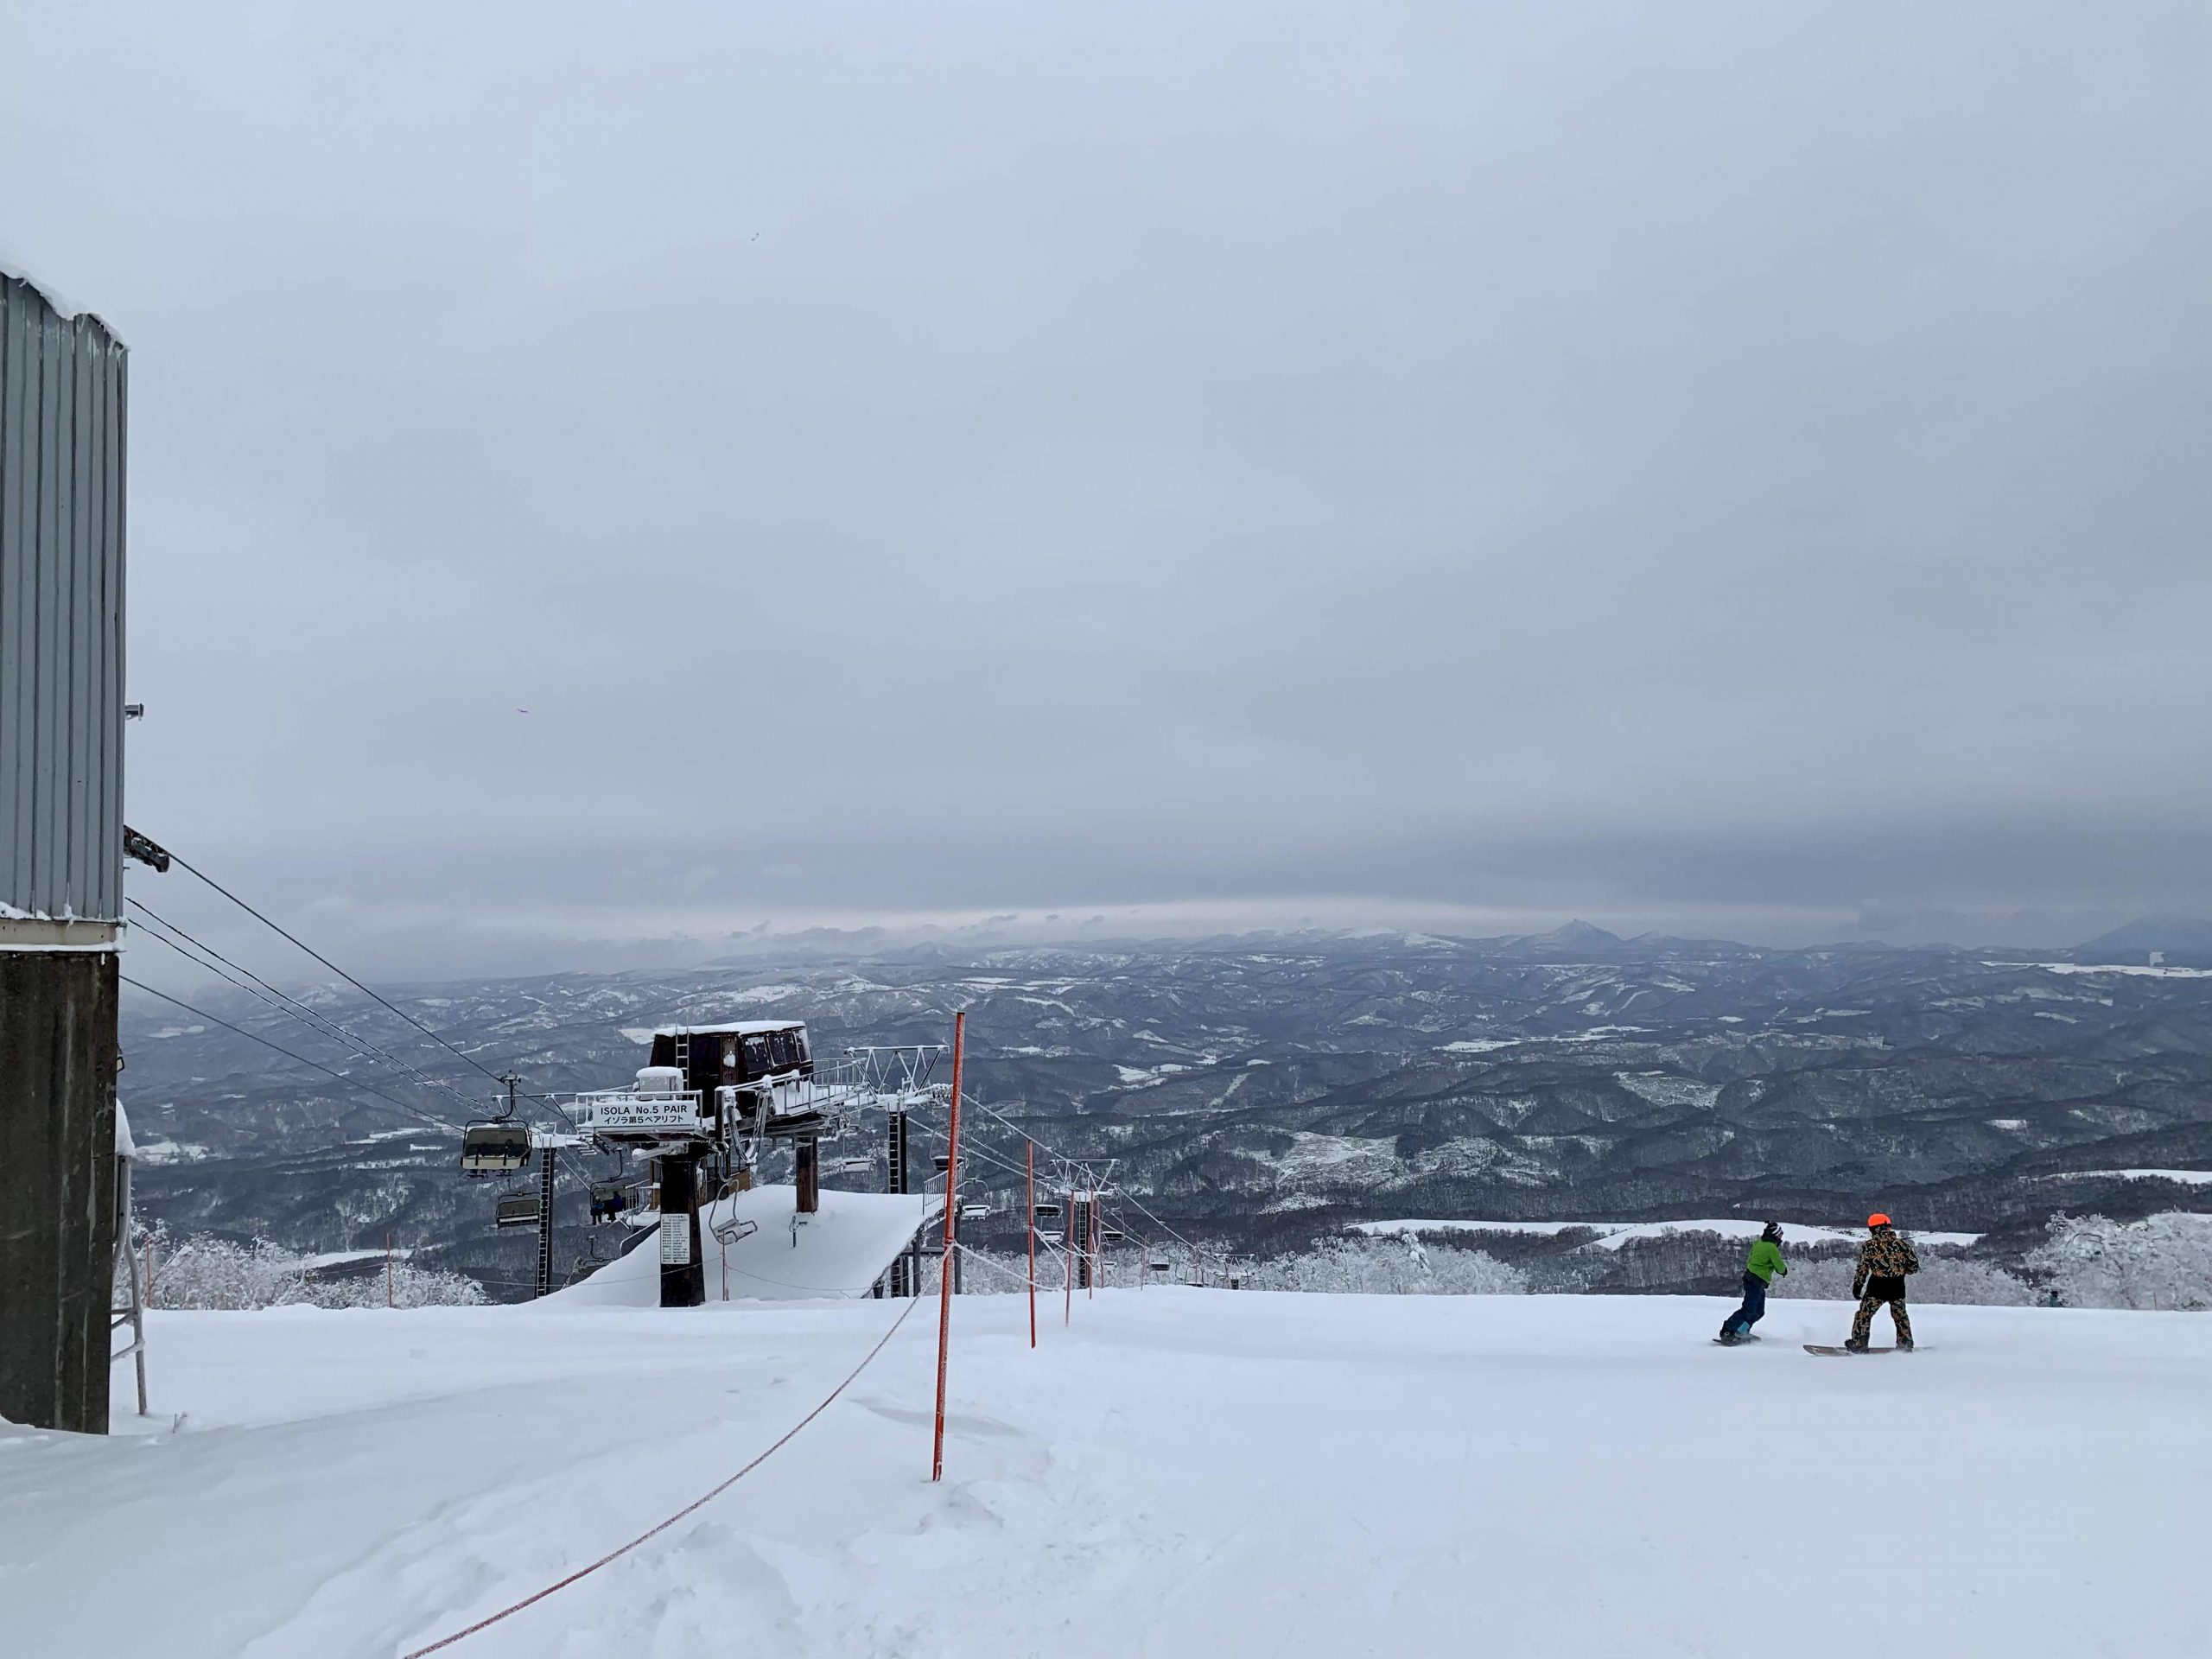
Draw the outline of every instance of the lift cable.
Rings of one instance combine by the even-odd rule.
[[[391,1002],[173,850],[162,849],[166,857],[243,910],[395,1015],[494,1082],[505,1085],[506,1080],[461,1047]],[[517,1090],[518,1096],[549,1106],[571,1124],[574,1120],[565,1109],[549,1097]]]
[[[267,1047],[292,1060],[386,1101],[407,1113],[448,1134],[459,1134],[459,1128],[366,1083],[302,1056],[248,1030],[209,1014],[128,976],[118,976],[123,982],[163,1001],[199,1019],[223,1027]]]
[[[963,1257],[986,1270],[1007,1280],[1019,1288],[1027,1288],[1030,1281],[1026,1275],[994,1261],[975,1247],[955,1241],[954,1249]]]
[[[1103,1185],[1094,1169],[1084,1162],[1070,1157],[1027,1131],[970,1094],[963,1102],[1002,1123],[1007,1128],[1062,1165],[1065,1178],[1071,1179],[1074,1172],[1080,1172],[1084,1183],[1095,1191]],[[1198,1257],[1205,1255],[1205,1249],[1174,1229],[1122,1188],[1116,1188],[1114,1196],[1144,1217]],[[968,1153],[1017,1176],[1025,1173],[1024,1167],[995,1154],[978,1143],[969,1147]],[[925,1132],[942,1142],[947,1138],[944,1133],[925,1121],[921,1124]]]
[[[963,1133],[962,1157],[964,1165],[970,1160],[995,1166],[1011,1178],[1024,1178],[1027,1173],[1024,1166],[993,1151],[978,1139],[971,1140],[968,1133]],[[941,1143],[949,1142],[946,1132],[923,1120],[919,1126],[924,1133]],[[1062,1179],[1072,1181],[1072,1172],[1084,1167],[1063,1158]],[[1089,1170],[1084,1169],[1086,1184],[1090,1184]]]
[[[143,912],[155,928],[148,936],[277,1011],[302,1024],[327,1039],[338,1041],[355,1051],[354,1058],[379,1060],[424,1087],[443,1090],[474,1116],[481,1108],[449,1081],[423,1072],[407,1061],[337,1020],[293,997],[238,964],[133,898],[126,901]],[[170,932],[184,940],[191,950],[165,935]]]
[[[250,986],[220,973],[220,969],[215,969],[175,943],[157,933],[149,932],[146,937],[163,944],[173,950],[176,951],[195,965],[216,973],[228,983],[251,995],[256,995],[257,999],[267,1006],[280,1013],[287,1012],[279,1005],[270,1001],[268,998],[259,996]],[[304,1020],[300,1020],[302,1024],[316,1035],[325,1037],[327,1040],[327,1033],[324,1033],[319,1028]],[[357,1063],[366,1061],[369,1057],[360,1053],[350,1053],[346,1058],[351,1061]],[[443,1127],[452,1128],[457,1127],[444,1120],[432,1118],[429,1121],[438,1121]],[[357,1081],[348,1075],[340,1073],[336,1075],[347,1076],[348,1081]],[[232,1030],[239,1030],[239,1027],[232,1027]],[[245,1034],[252,1035],[250,1032]]]
[[[1033,1137],[1024,1135],[1023,1138],[1044,1150],[1062,1166],[1062,1178],[1068,1182],[1071,1194],[1078,1184],[1088,1186],[1096,1196],[1104,1227],[1103,1207],[1107,1201],[1103,1184],[1092,1168],[1066,1157]],[[970,1157],[982,1163],[995,1166],[1010,1175],[1026,1179],[1028,1173],[1025,1166],[1014,1164],[978,1140],[971,1141],[963,1135],[963,1163]],[[1064,1255],[1058,1238],[1039,1230],[1039,1238],[1050,1259],[1057,1261]],[[1154,1216],[1152,1220],[1184,1244],[1196,1260],[1205,1255],[1205,1249],[1183,1237]],[[925,1121],[920,1125],[925,1133],[943,1142],[947,1138],[944,1133]],[[1088,1243],[1077,1246],[1077,1254],[1087,1257],[1091,1252]],[[1001,1115],[986,1107],[982,1109],[1006,1122]],[[969,1252],[973,1248],[956,1242],[956,1249]],[[1128,1193],[1116,1190],[1113,1197],[1127,1200]],[[1023,1134],[1016,1126],[1007,1123],[1018,1134]],[[969,1104],[981,1105],[970,1098]]]
[[[1124,1190],[1117,1190],[1116,1196],[1125,1202],[1189,1249],[1198,1251],[1202,1249],[1173,1228]],[[969,1103],[984,1113],[996,1119],[1014,1133],[1065,1162],[1072,1162],[987,1104],[972,1097]]]
[[[504,1079],[458,1046],[387,1000],[309,945],[172,850],[168,855],[174,862],[257,919],[390,1012],[444,1047],[493,1081],[504,1083]]]

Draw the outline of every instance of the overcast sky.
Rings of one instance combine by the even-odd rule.
[[[2201,5],[1327,5],[44,7],[0,0],[0,248],[112,323],[131,346],[131,821],[357,963],[422,976],[712,954],[747,929],[1013,915],[1046,932],[1370,921],[1496,932],[1565,918],[1775,939],[1923,935],[2068,943],[2133,912],[2212,908],[2212,11]],[[179,879],[131,880],[193,916]]]

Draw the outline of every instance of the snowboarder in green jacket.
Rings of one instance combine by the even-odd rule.
[[[1742,1305],[1724,1321],[1718,1339],[1725,1344],[1732,1344],[1750,1338],[1752,1325],[1764,1316],[1767,1290],[1774,1276],[1789,1272],[1781,1251],[1782,1230],[1779,1222],[1768,1221],[1760,1237],[1751,1245],[1743,1277],[1744,1299]]]

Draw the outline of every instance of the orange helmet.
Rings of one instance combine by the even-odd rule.
[[[1891,1225],[1891,1219],[1885,1213],[1876,1212],[1867,1217],[1867,1225],[1872,1228]]]

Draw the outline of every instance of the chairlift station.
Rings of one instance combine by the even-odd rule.
[[[709,1026],[666,1025],[652,1031],[646,1062],[626,1086],[580,1093],[563,1103],[577,1138],[607,1154],[648,1161],[652,1173],[645,1212],[658,1214],[662,1306],[696,1306],[706,1299],[701,1205],[754,1185],[766,1153],[788,1146],[792,1154],[796,1192],[793,1230],[820,1211],[821,1145],[848,1135],[862,1107],[886,1109],[898,1125],[906,1108],[929,1096],[926,1076],[935,1048],[861,1051],[833,1061],[817,1061],[804,1021],[775,1019]],[[531,1130],[502,1122],[473,1125],[463,1147],[463,1169],[487,1174],[518,1173],[528,1161]],[[620,1220],[634,1207],[631,1191],[618,1179],[596,1179],[590,1192],[593,1221]],[[845,1173],[868,1166],[870,1160],[847,1157],[830,1166]],[[514,1219],[499,1224],[523,1225],[524,1207],[513,1203]]]

